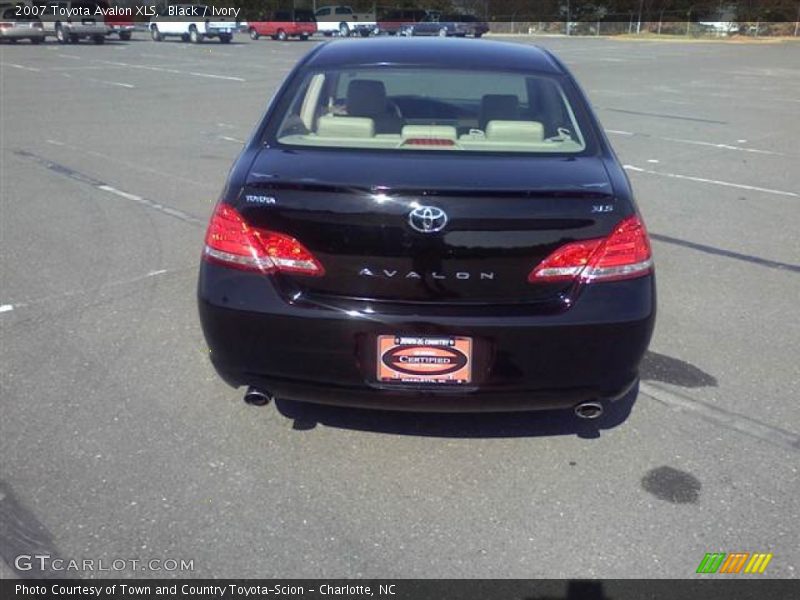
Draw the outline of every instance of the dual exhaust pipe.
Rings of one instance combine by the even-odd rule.
[[[599,402],[585,402],[578,405],[574,408],[574,413],[578,418],[592,420],[601,417],[604,411],[603,405]]]
[[[244,401],[248,404],[255,406],[264,406],[274,399],[274,397],[271,392],[265,390],[261,390],[250,385],[244,395]]]
[[[604,411],[603,405],[599,402],[590,401],[579,404],[574,409],[574,413],[578,418],[592,420],[601,417]],[[264,406],[275,399],[271,392],[257,388],[250,385],[244,395],[244,401],[248,404],[255,406]]]

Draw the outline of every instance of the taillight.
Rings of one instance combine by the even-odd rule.
[[[640,277],[651,272],[653,267],[650,244],[644,224],[637,216],[632,216],[620,222],[607,238],[584,240],[567,244],[557,249],[532,270],[528,277],[530,283],[562,281],[577,279],[585,282],[600,281],[612,281]]]
[[[211,218],[206,235],[204,253],[204,259],[238,269],[269,273],[278,271],[315,276],[324,275],[324,268],[308,249],[293,237],[277,232],[250,226],[232,206],[220,202]]]
[[[14,24],[13,22],[0,22],[0,29],[4,29],[11,28],[15,25]]]

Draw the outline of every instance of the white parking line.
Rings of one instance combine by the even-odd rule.
[[[31,72],[40,72],[41,70],[37,68],[29,67],[23,65],[12,63],[7,63],[3,62],[5,63],[0,63],[4,66],[7,66],[22,70],[28,71]]]
[[[701,141],[678,138],[663,137],[658,139],[680,143],[705,146],[723,149],[770,155],[783,155],[780,153],[771,151],[752,148],[748,148],[726,144]]]
[[[73,59],[76,60],[80,60],[81,58],[80,56],[64,54],[59,53],[59,54],[56,55],[63,58]]]
[[[631,165],[622,165],[626,170],[660,176],[670,178],[697,182],[753,191],[783,196],[794,197],[800,198],[800,194],[792,192],[754,186],[704,178],[693,176],[671,173],[656,171],[645,169]]]
[[[218,136],[221,140],[233,142],[239,144],[244,144],[245,140],[223,135],[219,135],[221,136]]]
[[[117,287],[140,282],[155,277],[167,274],[172,275],[180,273],[193,271],[194,267],[190,268],[160,269],[150,271],[146,274],[118,280],[107,282],[95,288],[83,288],[65,291],[48,295],[17,302],[13,304],[0,305],[0,313],[11,311],[17,308],[29,307],[33,305],[60,299],[93,294]]]
[[[238,77],[230,76],[225,76],[205,73],[195,72],[188,72],[189,75],[208,78],[218,79],[232,81],[245,82],[246,80],[242,78]]]
[[[115,61],[96,61],[109,65],[126,67],[161,72],[194,76],[198,77],[218,79],[232,81],[243,82],[247,81],[244,78],[206,73],[184,71],[177,69],[147,65],[137,65]]]
[[[135,86],[131,84],[120,82],[111,81],[92,78],[87,78],[88,80],[100,83],[117,86],[126,88],[134,90]]]
[[[710,422],[775,445],[779,445],[790,449],[797,450],[800,438],[796,433],[759,421],[751,417],[735,413],[702,401],[691,398],[650,382],[641,382],[639,388],[642,393],[678,411],[694,414]]]
[[[99,185],[98,189],[108,192],[127,199],[139,202],[143,200],[142,197],[120,190],[108,185]]]
[[[163,171],[146,166],[137,162],[134,163],[126,160],[122,160],[108,154],[84,148],[58,140],[46,139],[46,143],[58,146],[62,146],[68,148],[72,151],[91,156],[107,161],[123,165],[127,168],[154,174],[172,181],[179,180],[187,184],[204,188],[207,186],[203,182],[176,174]]]
[[[720,149],[745,152],[759,154],[777,156],[786,156],[785,154],[778,152],[760,149],[743,147],[730,144],[712,142],[682,138],[677,138],[661,136],[654,136],[647,134],[638,133],[619,130],[605,129],[607,133],[629,137],[642,137],[650,139],[662,140],[671,142],[709,147]],[[739,139],[738,143],[744,142]]]

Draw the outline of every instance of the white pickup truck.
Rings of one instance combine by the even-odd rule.
[[[378,32],[378,28],[375,15],[371,13],[355,13],[350,6],[341,5],[320,6],[315,12],[315,17],[317,21],[317,30],[327,36],[335,34],[346,37],[353,33],[358,33],[364,37]]]
[[[207,38],[218,38],[221,43],[230,43],[237,26],[236,22],[226,17],[215,14],[218,9],[204,5],[194,4],[179,4],[169,6],[151,19],[149,27],[152,39],[156,41],[160,41],[169,36],[181,37],[183,41],[198,43]]]

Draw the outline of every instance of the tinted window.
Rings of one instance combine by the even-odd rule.
[[[279,142],[286,145],[397,150],[419,149],[486,152],[575,153],[585,149],[584,138],[574,110],[557,78],[535,74],[390,67],[376,68],[362,67],[311,73],[295,94],[288,111],[283,115],[277,136]]]

